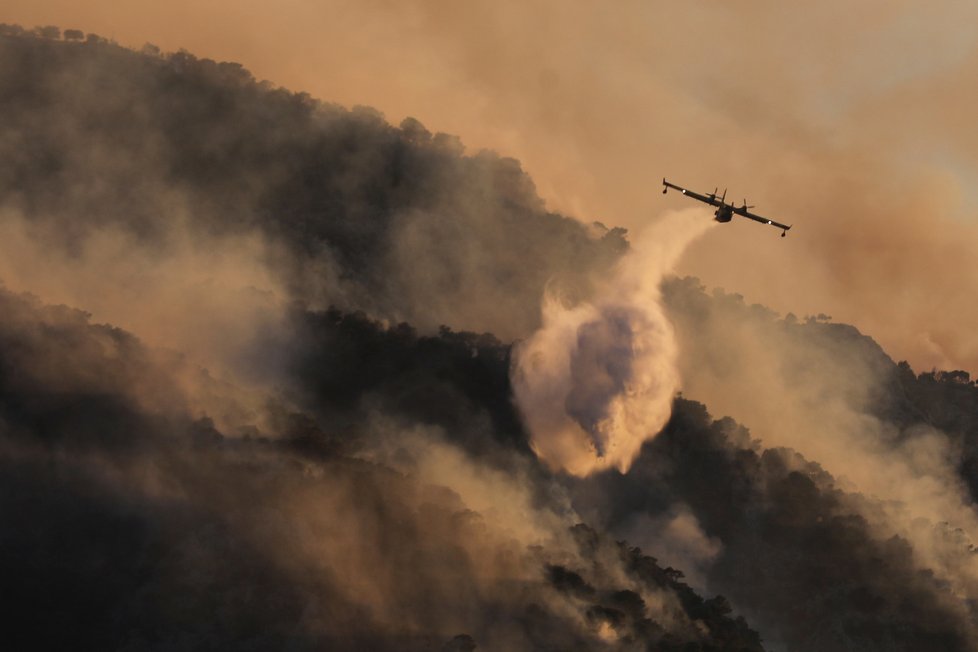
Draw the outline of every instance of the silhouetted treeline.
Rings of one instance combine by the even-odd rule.
[[[420,336],[408,323],[386,328],[368,319],[362,313],[346,314],[332,309],[324,312],[300,312],[295,315],[296,332],[289,339],[298,345],[293,354],[297,386],[302,394],[302,404],[322,418],[338,419],[349,418],[351,412],[360,420],[370,410],[401,419],[406,423],[421,423],[441,427],[459,438],[469,435],[467,446],[477,453],[496,440],[520,452],[529,453],[528,438],[511,398],[509,382],[510,349],[491,335],[452,331],[444,326],[437,336]]]

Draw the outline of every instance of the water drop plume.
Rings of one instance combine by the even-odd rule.
[[[686,247],[716,223],[705,219],[700,208],[666,214],[637,235],[630,251],[590,301],[571,306],[549,291],[544,299],[542,327],[516,348],[512,373],[515,400],[530,431],[533,450],[548,466],[581,476],[612,467],[626,473],[645,441],[655,436],[670,418],[672,400],[679,386],[676,337],[661,304],[659,287],[663,276],[673,269]]]

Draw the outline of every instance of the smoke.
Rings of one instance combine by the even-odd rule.
[[[543,306],[543,327],[516,348],[513,371],[514,397],[530,429],[532,449],[550,466],[581,476],[612,467],[626,473],[643,443],[657,434],[669,418],[672,400],[680,382],[675,364],[677,352],[673,329],[661,307],[659,286],[664,275],[672,269],[689,243],[707,231],[714,223],[703,218],[703,212],[695,209],[666,215],[639,234],[629,251],[593,301],[568,307],[559,296],[547,295]]]
[[[285,288],[267,267],[268,247],[255,233],[248,236],[209,237],[196,232],[188,225],[186,216],[170,215],[168,231],[152,242],[142,241],[123,229],[109,226],[74,240],[69,249],[58,242],[53,230],[9,210],[0,215],[0,276],[10,290],[32,292],[51,302],[85,307],[98,322],[110,323],[135,333],[151,345],[187,354],[200,365],[232,374],[246,370],[234,368],[236,360],[241,360],[256,331],[280,327],[288,294]],[[45,265],[32,264],[43,257]]]
[[[248,287],[270,296],[269,303],[299,300],[320,309],[331,305],[434,332],[442,325],[494,334],[507,340],[527,335],[539,325],[540,295],[551,278],[572,295],[583,296],[592,291],[590,277],[607,269],[625,246],[620,230],[588,229],[574,220],[545,210],[532,181],[517,161],[486,151],[467,157],[457,138],[428,132],[417,120],[405,120],[399,129],[365,106],[347,110],[256,82],[238,65],[197,59],[188,53],[139,55],[106,43],[58,42],[5,37],[0,43],[5,59],[23,63],[0,68],[6,118],[0,128],[0,195],[5,219],[30,222],[30,228],[12,224],[17,242],[34,241],[34,250],[57,246],[77,269],[87,264],[86,278],[98,277],[98,265],[105,264],[105,276],[132,277],[133,296],[172,295],[158,305],[183,304],[179,318],[150,324],[155,309],[147,305],[146,318],[138,324],[127,314],[125,327],[170,332],[204,314],[193,309],[194,293],[180,290],[210,281],[237,296]],[[186,268],[187,281],[163,282],[143,293],[136,287],[151,274],[131,263],[143,257],[161,276],[176,276]],[[233,331],[254,321],[244,318],[226,325],[230,341],[239,339]],[[221,329],[201,324],[189,327],[187,336]],[[221,252],[213,270],[204,269],[210,252]],[[93,303],[111,300],[94,291]],[[195,345],[192,352],[207,353],[208,346]],[[89,304],[76,290],[74,299]]]
[[[269,5],[242,11],[236,2],[132,2],[123,7],[108,0],[6,0],[5,19],[31,25],[74,25],[137,47],[149,40],[172,52],[182,47],[219,60],[240,61],[259,77],[348,105],[375,105],[395,122],[408,115],[462,137],[471,148],[495,148],[522,160],[551,209],[597,217],[634,229],[665,206],[658,194],[649,191],[649,179],[669,175],[694,188],[728,187],[737,200],[748,197],[760,213],[796,226],[788,239],[771,243],[751,224],[730,224],[692,246],[681,269],[783,312],[831,314],[874,335],[889,352],[921,369],[946,366],[978,369],[978,353],[969,325],[978,321],[978,274],[972,260],[978,236],[974,223],[975,139],[972,83],[978,64],[969,25],[976,23],[975,7],[966,2],[935,8],[920,2],[871,2],[858,9],[838,0],[792,12],[769,1],[737,5],[622,2],[611,13],[595,2],[568,8],[551,0],[506,5],[482,1],[448,9],[440,2],[293,1],[287,13]]]
[[[239,66],[152,51],[140,55],[100,40],[36,38],[5,25],[0,28],[0,85],[5,120],[0,123],[0,272],[11,289],[0,289],[0,543],[6,590],[17,600],[8,637],[17,649],[51,649],[72,645],[101,649],[187,648],[328,649],[575,649],[736,642],[739,648],[760,651],[759,637],[719,602],[706,601],[640,551],[581,524],[559,480],[532,455],[510,395],[510,346],[482,330],[490,327],[510,338],[534,332],[546,282],[575,302],[589,296],[626,247],[623,230],[585,225],[546,210],[520,163],[488,152],[466,157],[456,139],[428,132],[415,120],[394,128],[368,108],[348,111],[255,83]],[[662,311],[630,304],[655,302],[657,281],[679,253],[688,226],[664,230],[641,247],[656,270],[621,265],[617,307],[637,346],[659,346],[665,330],[647,333]],[[626,404],[624,427],[647,426]],[[625,385],[646,368],[631,363]]]
[[[653,516],[642,512],[636,512],[616,529],[617,533],[655,557],[669,567],[681,569],[687,581],[692,587],[704,592],[708,591],[707,574],[724,548],[719,539],[705,535],[695,514],[687,505],[677,503],[662,514]]]
[[[699,598],[649,558],[580,524],[560,485],[540,472],[533,457],[511,448],[492,464],[460,447],[464,431],[479,431],[479,414],[458,420],[450,431],[377,413],[358,421],[360,437],[320,426],[306,415],[292,414],[274,429],[231,438],[188,411],[177,380],[137,339],[117,329],[89,324],[85,314],[0,290],[0,353],[0,470],[0,512],[4,523],[2,568],[9,594],[17,597],[7,637],[19,648],[54,649],[71,640],[98,648],[179,647],[189,640],[267,647],[428,650],[454,640],[497,649],[528,650],[549,647],[600,649],[636,641],[650,647],[667,640],[707,643],[735,637],[749,650],[760,650],[757,635]],[[404,352],[431,350],[431,342],[400,339]],[[469,347],[460,346],[454,356],[470,358]]]
[[[751,433],[728,418],[712,421],[704,406],[678,398],[670,422],[660,435],[646,444],[629,473],[606,472],[568,481],[575,508],[585,519],[602,524],[617,536],[637,536],[666,561],[682,559],[694,582],[724,594],[738,612],[760,627],[768,650],[876,649],[909,650],[923,649],[974,650],[975,639],[973,612],[967,597],[928,567],[915,542],[879,528],[875,514],[888,505],[875,498],[847,492],[823,468],[788,449],[766,448],[750,438]],[[921,520],[916,527],[949,540],[955,535],[947,526]],[[968,546],[961,546],[957,554],[970,555]]]
[[[713,223],[701,209],[667,216],[641,232],[626,257],[623,230],[584,225],[547,210],[521,163],[486,152],[467,157],[457,138],[430,133],[414,119],[393,127],[371,109],[344,110],[253,82],[243,69],[182,54],[141,56],[107,44],[14,38],[0,38],[4,120],[0,126],[0,274],[12,288],[34,290],[41,302],[0,291],[0,454],[5,575],[21,601],[15,620],[43,641],[73,635],[99,649],[169,646],[384,649],[485,646],[496,649],[716,646],[757,650],[760,641],[730,610],[743,613],[790,649],[965,649],[974,638],[971,599],[978,592],[971,543],[978,539],[967,469],[976,468],[973,385],[904,377],[879,347],[852,328],[816,319],[797,321],[720,291],[710,299],[695,282],[665,279]],[[744,222],[727,225],[717,268],[801,284],[822,268],[801,263],[773,275],[765,256],[808,257],[807,242]],[[926,243],[927,229],[907,231],[896,219],[897,235],[877,251],[880,270],[905,269],[885,251],[909,234]],[[595,137],[601,156],[568,162],[574,169],[601,170],[616,148]],[[529,74],[519,79],[566,97],[566,77]],[[611,93],[572,120],[595,123],[615,108]],[[711,421],[705,407],[676,397],[677,389],[745,422]],[[463,65],[498,76],[493,47]],[[685,569],[696,587],[729,595],[705,601],[679,580]],[[668,569],[618,539],[624,535],[679,569]],[[904,209],[882,200],[855,204],[869,213]],[[821,162],[838,162],[839,153],[797,148]],[[730,89],[709,85],[699,100],[708,105]],[[858,256],[839,268],[867,278]],[[488,28],[504,31],[520,12],[507,16]],[[555,22],[557,31],[573,27],[565,12]],[[733,149],[748,159],[771,149]],[[640,124],[626,111],[615,126]],[[793,172],[819,176],[801,160]],[[768,182],[793,200],[792,186]],[[704,165],[724,166],[712,149]],[[446,13],[448,26],[468,18]],[[560,70],[560,47],[548,63]]]
[[[913,373],[900,371],[875,342],[849,326],[811,318],[801,323],[792,315],[783,320],[759,305],[748,306],[740,296],[717,291],[708,298],[694,279],[674,280],[665,287],[667,311],[681,335],[679,366],[685,395],[707,402],[718,413],[730,415],[751,428],[751,434],[766,448],[791,448],[833,476],[833,485],[848,492],[844,507],[866,520],[872,535],[881,542],[897,537],[911,544],[915,563],[938,579],[958,601],[957,610],[978,594],[978,564],[972,552],[978,539],[978,516],[962,472],[961,433],[942,432],[938,426],[945,420],[951,428],[968,428],[953,421],[954,407],[916,408]],[[910,381],[896,382],[901,373],[910,373]]]

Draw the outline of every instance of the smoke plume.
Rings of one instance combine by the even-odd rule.
[[[543,306],[543,326],[516,349],[513,374],[514,397],[529,426],[533,450],[552,467],[581,476],[612,467],[626,473],[644,442],[657,434],[669,418],[671,403],[680,382],[676,366],[677,350],[673,328],[663,311],[658,290],[664,275],[672,269],[688,244],[713,225],[699,209],[666,215],[640,234],[594,301],[569,306],[558,296],[548,295]]]
[[[679,321],[696,320],[697,329],[685,329],[682,366],[688,395],[698,397],[750,426],[765,447],[789,447],[816,461],[853,491],[880,499],[888,506],[870,516],[885,537],[897,533],[914,542],[917,554],[940,578],[970,595],[978,568],[973,561],[941,548],[930,530],[916,527],[922,520],[951,522],[968,541],[978,541],[978,521],[967,488],[957,474],[950,439],[927,422],[891,419],[877,407],[893,373],[893,364],[881,350],[848,326],[819,322],[813,323],[814,337],[799,338],[800,324],[778,320],[758,307],[751,310],[735,297],[719,294],[716,301],[698,306],[707,310],[691,315],[692,306],[675,303]],[[683,292],[670,294],[678,300]]]

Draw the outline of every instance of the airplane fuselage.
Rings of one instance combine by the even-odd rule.
[[[733,215],[733,207],[730,205],[723,204],[716,210],[715,215],[715,220],[722,223],[731,222]]]

